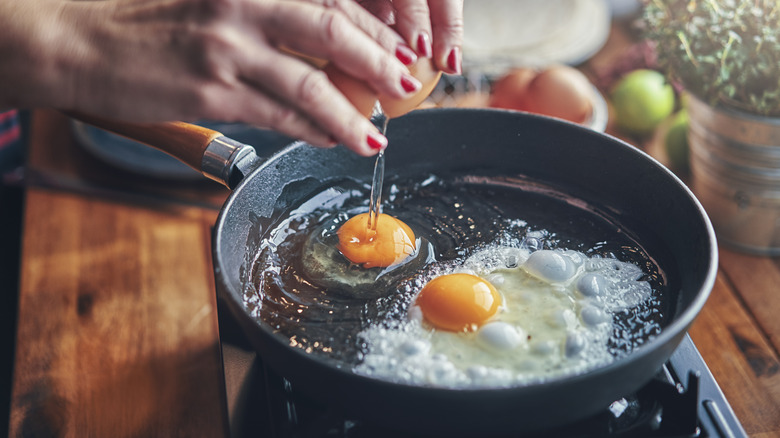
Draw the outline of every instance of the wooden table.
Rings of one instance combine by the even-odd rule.
[[[226,191],[212,184],[174,185],[134,178],[119,171],[96,171],[100,163],[77,147],[69,134],[67,121],[56,113],[43,111],[34,114],[28,166],[15,368],[12,393],[10,437],[66,437],[227,436],[227,414],[224,406],[215,295],[210,256],[211,229]],[[747,432],[754,437],[780,436],[780,259],[747,255],[720,248],[720,270],[711,297],[690,332],[693,339]]]
[[[192,202],[198,190],[169,188],[156,193],[122,181],[127,175],[111,171],[118,181],[111,187],[105,180],[98,185],[85,175],[98,166],[71,140],[66,119],[55,113],[41,112],[34,115],[29,156],[29,186],[26,191],[17,345],[13,386],[10,436],[47,436],[58,437],[225,436],[226,422],[222,400],[221,365],[210,252],[211,227],[217,217],[218,208]],[[224,198],[226,191],[203,185],[199,189],[207,199]]]

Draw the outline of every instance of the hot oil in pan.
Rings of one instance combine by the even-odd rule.
[[[394,269],[375,268],[368,270],[348,264],[335,253],[330,271],[355,272],[369,277],[367,288],[340,287],[312,277],[312,271],[301,256],[313,242],[329,244],[336,229],[349,218],[368,209],[366,195],[371,187],[349,179],[326,188],[283,217],[269,233],[251,267],[251,280],[244,291],[247,305],[254,315],[290,341],[291,346],[315,354],[339,367],[352,368],[360,364],[365,352],[364,340],[358,335],[369,326],[407,319],[407,310],[415,295],[428,279],[449,267],[457,266],[474,253],[494,244],[530,249],[565,249],[577,251],[589,257],[597,256],[612,257],[638,266],[652,289],[652,297],[638,306],[615,314],[609,344],[610,351],[616,356],[625,354],[659,332],[667,314],[667,275],[631,236],[622,231],[623,227],[597,211],[550,188],[518,179],[465,176],[429,176],[424,179],[410,180],[390,179],[383,211],[402,220],[416,232],[421,252],[413,261]]]

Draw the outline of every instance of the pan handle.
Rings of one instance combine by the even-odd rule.
[[[193,124],[178,121],[155,123],[135,123],[119,121],[67,110],[65,114],[72,118],[145,144],[169,154],[211,179],[221,183],[232,189],[254,168],[258,158],[253,147],[227,137],[218,131]]]

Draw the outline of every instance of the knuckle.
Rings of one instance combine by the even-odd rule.
[[[463,35],[464,31],[464,22],[462,17],[459,17],[445,23],[441,28],[442,32],[449,36],[454,37],[458,37]]]
[[[302,103],[309,105],[315,105],[322,102],[330,84],[329,80],[326,74],[320,70],[310,70],[300,80],[295,94]]]
[[[230,39],[229,35],[220,27],[215,26],[211,27],[205,27],[190,35],[187,51],[192,54],[189,61],[192,62],[196,72],[201,75],[207,80],[225,82],[229,82],[232,75],[233,65],[230,61],[235,45]]]
[[[366,81],[370,83],[374,89],[394,89],[398,78],[400,78],[403,70],[398,62],[388,56],[376,56],[370,63],[369,67],[366,72]]]
[[[379,56],[375,62],[375,72],[378,74],[385,74],[388,72],[395,72],[399,69],[398,62],[388,56]]]
[[[427,19],[429,16],[429,9],[426,2],[409,2],[401,13],[403,14],[405,18],[413,20],[418,19]]]
[[[404,42],[395,31],[389,27],[383,26],[378,29],[374,38],[378,44],[387,50],[393,52],[399,44],[399,42]]]
[[[339,44],[346,40],[346,30],[348,27],[349,23],[346,17],[338,11],[330,9],[323,11],[320,20],[326,43],[333,44]]]

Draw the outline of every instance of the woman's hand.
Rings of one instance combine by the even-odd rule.
[[[207,119],[244,122],[271,128],[319,146],[331,146],[339,141],[360,154],[371,155],[387,142],[366,118],[360,115],[319,69],[278,49],[282,47],[331,61],[342,70],[370,84],[376,91],[402,99],[420,86],[395,54],[406,45],[396,33],[354,2],[341,2],[339,8],[298,1],[268,0],[114,0],[97,1],[37,0],[22,2],[3,2],[0,9],[0,26],[8,30],[0,41],[0,53],[8,54],[0,68],[0,104],[24,107],[55,107],[137,122]]]
[[[61,108],[134,122],[207,119],[242,122],[276,130],[324,148],[340,142],[361,155],[372,155],[386,145],[386,139],[357,111],[320,70],[285,50],[330,61],[348,74],[368,83],[376,92],[401,99],[415,92],[420,86],[404,66],[417,58],[405,39],[353,0],[107,0],[101,1],[29,0],[22,2],[0,2],[0,26],[5,30],[0,39],[0,106]],[[432,31],[434,50],[446,64],[459,29],[437,24],[457,16],[451,6],[432,8],[430,21],[416,0],[395,1],[398,29],[408,38]],[[418,37],[415,50],[425,56],[424,38]]]

